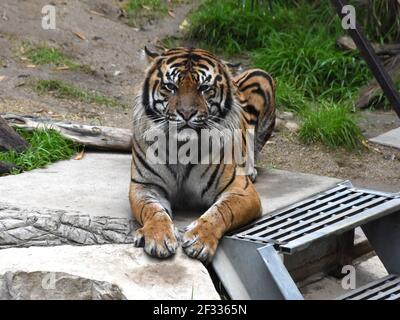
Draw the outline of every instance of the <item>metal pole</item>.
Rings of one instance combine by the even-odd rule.
[[[389,102],[393,107],[399,118],[400,118],[400,96],[392,80],[389,75],[384,68],[374,50],[360,28],[356,22],[355,28],[347,29],[351,37],[360,51],[361,56],[363,57],[382,89]],[[342,19],[345,15],[342,11],[343,7],[347,4],[340,0],[331,0],[332,5],[335,7],[340,18]]]

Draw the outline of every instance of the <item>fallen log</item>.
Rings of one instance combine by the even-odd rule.
[[[361,109],[369,107],[374,101],[383,94],[383,92],[378,82],[374,79],[369,83],[365,86],[360,89],[358,97],[355,103],[356,107]],[[384,63],[384,66],[392,80],[396,83],[400,82],[400,54],[391,58]]]
[[[18,167],[11,163],[0,161],[0,176],[2,175],[11,173],[13,169],[18,169],[16,168]]]
[[[130,152],[132,147],[132,131],[128,129],[102,126],[93,126],[67,122],[57,122],[47,119],[30,116],[23,116],[12,114],[7,114],[2,116],[9,125],[13,127],[23,128],[29,130],[52,129],[58,132],[63,136],[73,141],[91,148],[116,151],[125,151]]]
[[[376,54],[382,59],[386,59],[396,55],[400,54],[400,43],[385,44],[371,43],[372,46]],[[346,51],[353,51],[357,49],[357,47],[352,38],[348,36],[343,36],[338,38],[336,42],[338,46],[342,49]]]
[[[22,152],[26,150],[29,146],[29,144],[10,127],[7,122],[0,117],[0,151],[7,151],[14,150],[17,152]]]

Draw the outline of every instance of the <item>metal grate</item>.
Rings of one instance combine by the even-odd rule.
[[[263,217],[233,234],[234,238],[264,243],[273,243],[277,249],[288,254],[307,246],[312,242],[330,235],[342,233],[357,226],[400,209],[400,196],[396,194],[384,193],[363,189],[354,188],[350,182],[344,182],[331,189],[316,195],[270,215]]]
[[[396,275],[390,275],[386,277],[377,281],[370,283],[343,296],[338,299],[340,300],[400,300],[400,277]]]

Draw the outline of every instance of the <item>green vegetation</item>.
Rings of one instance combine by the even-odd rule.
[[[40,47],[30,48],[26,53],[27,57],[32,63],[36,65],[40,65],[51,64],[59,67],[64,65],[70,69],[75,69],[80,67],[70,59],[64,56],[60,51],[55,48],[51,48],[46,46],[38,46]]]
[[[81,89],[75,87],[62,81],[58,80],[37,80],[34,86],[35,91],[41,94],[49,93],[53,95],[58,98],[63,98],[74,99],[83,102],[88,103],[92,103],[100,105],[104,105],[113,107],[118,106],[123,106],[122,103],[114,99],[109,98],[97,92],[92,91],[88,91]]]
[[[355,121],[354,116],[348,114],[348,110],[345,106],[339,105],[332,102],[324,102],[317,107],[308,107],[302,111],[303,124],[299,133],[301,139],[308,143],[321,142],[330,147],[346,146],[348,148],[353,148],[357,147],[359,142],[362,138],[362,134]]]
[[[400,39],[400,2],[391,0],[367,1],[364,4],[357,0],[351,0],[351,4],[355,5],[357,12],[357,20],[362,26],[367,33],[370,40],[377,42],[398,42]]]
[[[30,146],[25,152],[19,154],[14,151],[0,152],[0,160],[3,161],[15,164],[18,169],[14,170],[13,174],[31,170],[38,168],[44,167],[51,163],[55,162],[59,160],[69,159],[81,149],[80,146],[62,137],[60,134],[53,130],[43,130],[30,132],[21,129],[17,129],[17,132],[26,139]]]
[[[125,10],[127,17],[127,22],[129,25],[138,26],[143,23],[158,17],[167,14],[168,8],[165,2],[160,0],[129,0],[122,4],[122,8]]]
[[[246,0],[246,6],[238,5],[238,1],[232,0],[223,1],[205,0],[198,10],[192,15],[190,29],[187,35],[189,40],[198,42],[202,46],[227,57],[240,53],[248,53],[254,66],[268,71],[277,80],[277,103],[279,107],[295,111],[303,121],[300,138],[307,142],[321,142],[330,146],[342,146],[353,147],[363,138],[351,114],[350,103],[361,86],[367,83],[371,76],[365,62],[358,57],[358,53],[345,53],[336,48],[336,39],[345,33],[332,7],[320,1],[291,1],[277,0],[272,2],[273,12],[269,11],[268,6],[254,10],[250,9],[251,0]],[[348,135],[355,135],[351,139]]]
[[[193,0],[169,0],[168,2],[165,0],[126,0],[121,2],[121,8],[125,11],[126,17],[126,24],[137,27],[143,24],[155,19],[166,15],[172,7],[176,4],[186,4],[191,2]],[[173,12],[169,14],[173,16]]]

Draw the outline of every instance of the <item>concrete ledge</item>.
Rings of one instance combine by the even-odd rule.
[[[0,282],[2,276],[8,272],[17,273],[24,272],[28,273],[41,272],[44,276],[53,274],[57,289],[57,272],[91,280],[104,282],[115,286],[120,289],[124,297],[130,299],[220,299],[205,267],[197,261],[189,258],[180,251],[171,259],[161,260],[149,257],[141,248],[135,248],[131,245],[109,245],[79,246],[71,246],[16,248],[0,250]],[[47,277],[40,281],[30,278],[34,282],[31,287],[37,292],[43,283],[47,285],[52,278]]]
[[[4,202],[30,208],[33,207],[60,210],[64,210],[66,214],[77,214],[88,215],[92,217],[113,217],[125,219],[132,219],[128,198],[128,193],[130,178],[130,169],[131,155],[114,153],[91,152],[85,154],[83,160],[72,160],[58,162],[44,169],[39,169],[14,176],[0,177],[0,202]],[[273,169],[259,169],[256,187],[261,197],[264,213],[269,213],[277,209],[287,206],[316,193],[326,190],[342,180],[337,179]],[[202,212],[178,212],[175,219],[180,227],[189,223]]]
[[[369,140],[369,141],[382,145],[392,147],[399,149],[400,149],[400,128],[396,128],[378,136]]]

